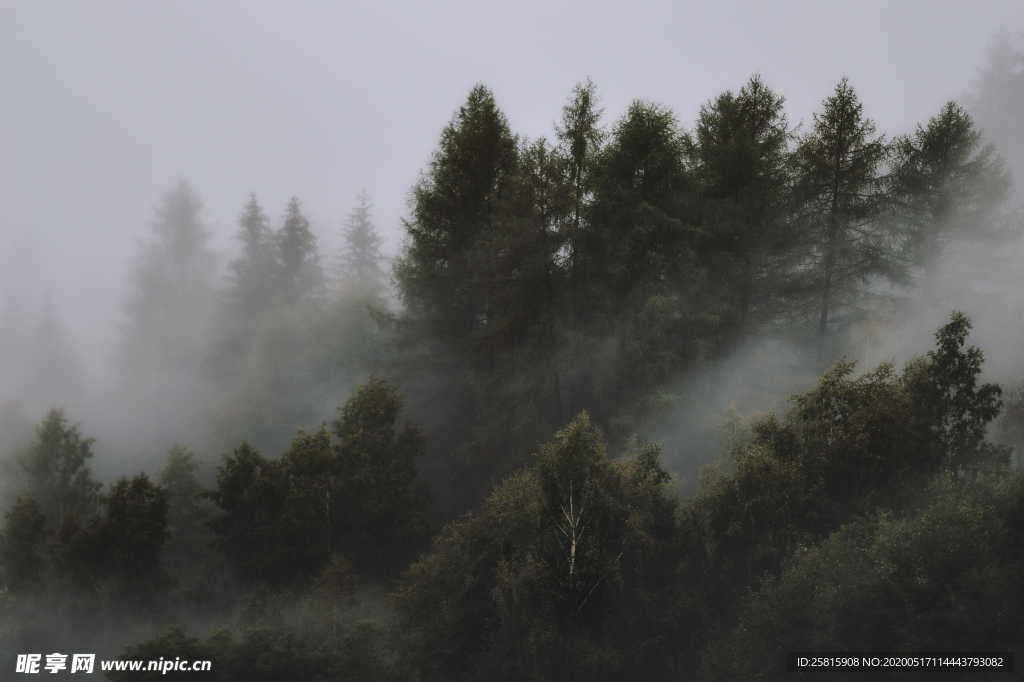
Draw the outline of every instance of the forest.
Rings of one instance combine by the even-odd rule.
[[[11,385],[48,398],[47,405],[0,395],[0,659],[8,667],[21,652],[96,651],[101,657],[211,659],[207,673],[107,673],[109,680],[356,681],[784,680],[815,676],[785,670],[793,651],[1005,651],[1024,666],[1024,368],[1020,262],[1024,218],[1012,170],[1024,168],[1024,52],[1005,42],[995,48],[970,100],[948,102],[910,131],[879,131],[851,79],[839,78],[809,122],[793,124],[782,95],[760,74],[708,99],[689,123],[659,103],[638,99],[615,118],[603,110],[598,84],[584,79],[569,92],[549,138],[516,135],[490,87],[477,83],[455,108],[409,194],[400,255],[385,259],[371,196],[359,194],[342,226],[337,253],[323,251],[298,195],[278,213],[251,194],[238,209],[236,251],[226,269],[218,266],[198,189],[179,179],[160,197],[135,266],[114,354],[119,373],[101,390],[85,385],[54,307],[0,316],[0,348]],[[894,330],[928,324],[929,343],[896,349]],[[95,433],[88,404],[109,407],[97,430],[120,433],[112,452]],[[983,348],[994,315],[1012,341]],[[947,679],[1010,679],[961,670]],[[829,672],[829,680],[870,679],[859,672]],[[934,673],[900,671],[899,679],[930,679]]]

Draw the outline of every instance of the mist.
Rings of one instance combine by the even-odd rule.
[[[24,652],[91,646],[106,656],[214,658],[224,680],[249,678],[254,650],[333,679],[601,679],[655,650],[644,679],[739,676],[748,636],[787,616],[784,591],[859,538],[884,554],[891,523],[913,526],[967,498],[997,528],[1014,528],[1024,434],[1024,14],[1019,2],[718,3],[708,6],[558,2],[499,7],[472,3],[136,3],[103,1],[75,4],[13,2],[0,9],[0,67],[5,97],[0,122],[0,433],[0,667]],[[863,467],[831,478],[801,450],[816,444],[836,457],[866,452]],[[1012,572],[1017,550],[992,529],[992,586]],[[821,407],[854,436],[820,437]],[[654,593],[668,596],[650,623],[643,618]],[[873,414],[868,402],[905,418],[896,426]],[[688,642],[672,654],[659,633],[661,629]],[[906,439],[906,459],[884,448]],[[694,597],[683,582],[711,585]]]

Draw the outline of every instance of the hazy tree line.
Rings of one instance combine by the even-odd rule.
[[[691,131],[662,105],[636,100],[616,122],[606,123],[595,84],[582,82],[570,93],[551,140],[517,137],[486,86],[476,85],[442,132],[436,151],[410,194],[405,246],[388,279],[368,197],[362,194],[343,228],[344,250],[332,262],[322,254],[298,198],[276,224],[254,195],[240,209],[238,252],[221,283],[196,195],[182,182],[165,195],[137,269],[119,350],[125,415],[169,416],[170,429],[153,440],[210,444],[224,452],[211,473],[187,446],[171,447],[161,468],[100,485],[91,470],[96,444],[61,410],[50,411],[8,462],[13,489],[0,544],[5,653],[110,636],[140,657],[214,658],[213,680],[459,680],[782,679],[786,651],[800,649],[1018,649],[1021,639],[1024,484],[1008,447],[1024,433],[1021,395],[982,380],[983,352],[967,342],[971,322],[957,312],[935,334],[935,346],[900,370],[887,363],[860,375],[843,357],[857,325],[902,315],[900,291],[927,293],[938,257],[961,244],[1019,239],[1007,165],[968,110],[951,101],[907,135],[879,133],[850,82],[842,78],[804,128],[789,122],[782,97],[755,76],[704,104]],[[746,421],[688,498],[678,498],[659,446],[639,437],[649,420],[671,407],[678,377],[727,362],[738,347],[767,335],[784,337],[802,351],[821,379],[791,399],[789,410]],[[1024,92],[1020,66],[993,62],[979,86],[982,100]],[[316,424],[340,400],[335,417]]]

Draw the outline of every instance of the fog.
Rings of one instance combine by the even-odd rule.
[[[688,603],[716,612],[722,600],[724,621],[702,621],[689,658],[672,659],[677,672],[726,640],[742,595],[761,588],[750,555],[765,559],[766,576],[861,512],[850,499],[766,552],[753,513],[730,522],[729,496],[701,488],[702,472],[729,471],[765,414],[786,421],[795,394],[813,389],[824,371],[845,357],[862,371],[893,362],[897,369],[934,347],[936,331],[962,310],[974,324],[969,340],[985,351],[982,380],[1024,387],[1024,5],[1020,2],[30,2],[0,4],[0,654],[90,642],[110,654],[183,623],[203,638],[225,626],[259,649],[246,622],[299,634],[298,656],[319,657],[321,646],[372,671],[365,679],[411,679],[394,662],[422,672],[437,662],[395,632],[420,618],[417,632],[431,632],[434,594],[446,602],[446,574],[498,581],[475,586],[463,634],[480,636],[472,617],[512,623],[504,642],[602,616],[582,610],[618,564],[600,549],[582,555],[576,575],[576,538],[565,590],[574,609],[559,626],[536,576],[559,566],[558,542],[541,539],[507,561],[523,528],[539,527],[541,497],[565,491],[539,482],[545,466],[577,456],[568,433],[603,456],[606,443],[615,465],[588,463],[608,516],[590,532],[655,548],[678,563],[652,577],[686,575],[685,544],[721,552],[728,589],[681,597],[670,618],[689,623]],[[873,236],[844,253],[817,193],[812,142],[825,100],[843,96],[844,76],[878,131],[876,175],[849,192],[880,203],[857,205],[842,218],[854,244],[862,227]],[[726,130],[732,100],[718,95],[764,85],[784,99],[784,129],[758,128],[750,175],[732,155],[730,134],[700,138],[703,113],[716,112]],[[944,110],[968,120],[967,152],[939,190],[898,173],[925,161],[913,136]],[[1024,390],[1008,397],[1004,416],[971,413],[979,433],[1024,449]],[[569,104],[598,97],[599,119],[578,156],[568,126]],[[508,523],[500,550],[475,550],[499,568],[460,565],[464,539]],[[672,505],[706,504],[728,530],[702,526]],[[765,467],[764,501],[795,464]],[[844,257],[852,273],[819,275],[819,264]],[[659,444],[665,476],[651,466],[641,443]],[[660,484],[667,482],[673,500],[660,506]]]
[[[329,246],[357,191],[365,187],[376,203],[378,224],[390,253],[397,251],[408,190],[427,161],[440,130],[474,81],[492,86],[514,129],[531,137],[547,134],[572,84],[588,76],[599,85],[608,118],[616,118],[632,98],[647,98],[669,105],[688,126],[702,102],[758,71],[785,97],[792,120],[805,122],[840,75],[849,75],[882,131],[905,131],[937,110],[942,101],[962,96],[984,61],[986,46],[1000,27],[1019,31],[1023,9],[1012,0],[985,2],[984,11],[958,2],[774,3],[644,3],[640,8],[613,3],[530,2],[504,7],[483,3],[214,3],[202,6],[168,2],[4,3],[0,25],[0,72],[5,89],[0,150],[0,185],[4,188],[2,300],[39,301],[48,291],[91,373],[105,372],[133,259],[158,196],[178,177],[186,178],[203,198],[217,250],[230,252],[238,209],[249,192],[258,193],[275,219],[292,193],[302,197],[318,236]]]
[[[0,186],[4,187],[0,295],[9,324],[51,326],[46,343],[67,345],[73,382],[20,376],[18,367],[5,368],[0,396],[26,404],[35,415],[51,403],[79,407],[94,420],[101,418],[84,394],[68,394],[65,386],[109,387],[133,272],[161,194],[179,178],[189,181],[204,205],[203,216],[222,275],[238,249],[236,220],[246,195],[256,193],[275,224],[289,196],[299,196],[326,258],[336,253],[343,221],[362,188],[373,198],[375,222],[388,257],[399,253],[410,188],[429,160],[438,132],[474,81],[492,87],[514,130],[529,137],[547,136],[572,84],[588,76],[598,85],[608,125],[637,97],[669,105],[688,129],[702,103],[757,71],[786,99],[787,114],[799,133],[840,74],[850,77],[879,129],[893,135],[909,132],[948,99],[968,100],[996,33],[1022,26],[1024,10],[1011,1],[986,3],[983,12],[957,2],[851,3],[779,2],[768,5],[726,2],[703,7],[661,2],[630,8],[612,3],[530,3],[501,9],[477,3],[298,3],[217,3],[203,8],[170,2],[8,3],[0,23],[0,69],[5,95],[0,143]],[[867,362],[900,357],[933,330],[949,305],[923,312],[863,352]],[[978,322],[982,338],[1007,338],[989,352],[996,366],[1006,367],[1015,332],[994,331],[982,308]],[[944,281],[959,280],[966,273],[950,271]]]

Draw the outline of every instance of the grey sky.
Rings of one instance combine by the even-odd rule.
[[[996,29],[1024,30],[1024,2],[1013,0],[964,1],[750,2],[349,2],[103,1],[4,0],[0,6],[0,188],[3,210],[0,222],[0,303],[13,296],[30,302],[48,290],[84,346],[95,352],[111,339],[135,254],[159,195],[179,176],[190,181],[204,199],[216,247],[227,254],[241,203],[253,190],[277,220],[290,194],[299,194],[326,249],[361,187],[368,189],[376,205],[376,218],[392,252],[397,248],[407,192],[436,145],[439,131],[476,80],[492,86],[515,131],[532,137],[548,133],[573,83],[589,76],[598,84],[609,122],[618,117],[633,97],[669,104],[689,127],[701,103],[727,88],[737,88],[755,70],[788,99],[791,121],[806,120],[841,75],[848,75],[883,132],[898,134],[965,92]]]

